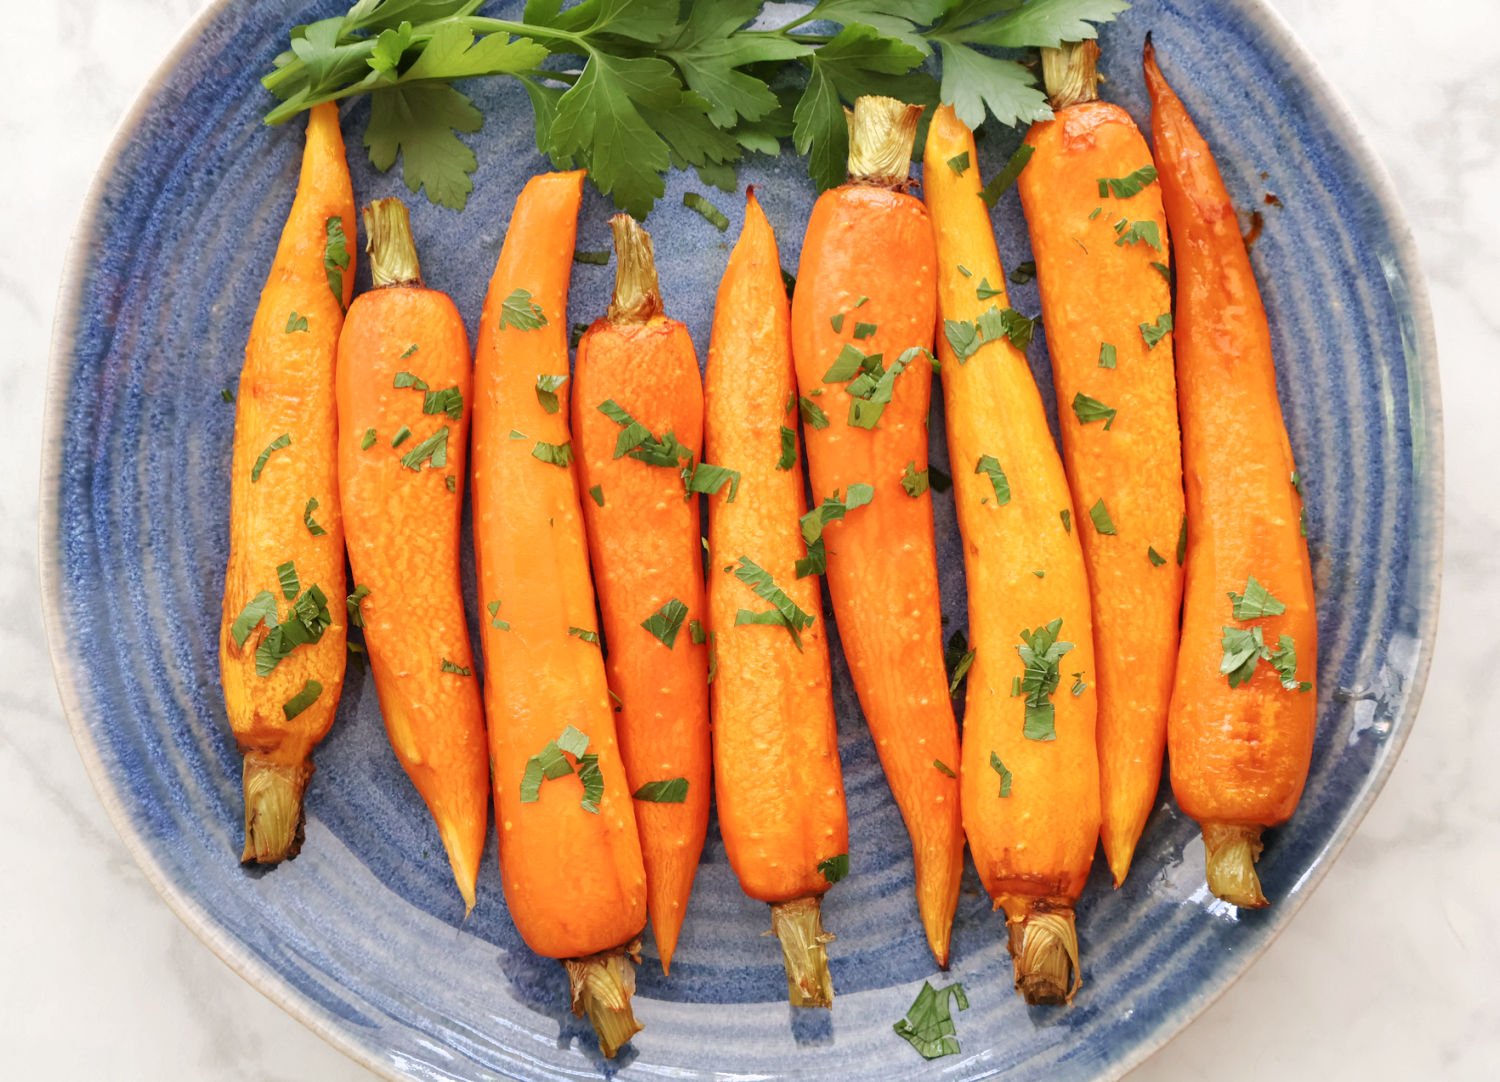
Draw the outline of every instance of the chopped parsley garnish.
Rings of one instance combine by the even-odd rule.
[[[945,666],[949,674],[949,687],[950,697],[957,697],[959,687],[973,663],[975,651],[970,648],[964,630],[955,630],[947,642],[944,654]]]
[[[930,483],[928,469],[917,471],[914,460],[908,462],[902,475],[901,482],[902,487],[909,497],[916,498],[929,491]]]
[[[1247,621],[1269,616],[1277,616],[1286,612],[1286,605],[1277,599],[1253,575],[1249,575],[1244,593],[1227,592],[1232,604],[1232,614],[1236,620]]]
[[[979,458],[974,473],[987,475],[992,485],[997,505],[1004,505],[1009,503],[1011,498],[1011,490],[1006,476],[999,462],[993,455],[983,455]]]
[[[816,867],[828,883],[834,884],[847,877],[849,870],[849,858],[847,852],[819,861]]]
[[[1074,681],[1070,689],[1071,692],[1075,697],[1080,696],[1086,691],[1088,687],[1087,683],[1083,680],[1083,672],[1073,672]]]
[[[817,403],[806,396],[800,396],[798,401],[801,415],[804,423],[809,425],[815,429],[826,429],[830,423],[828,416]]]
[[[683,198],[683,205],[693,210],[700,215],[720,232],[726,231],[730,225],[730,221],[727,216],[702,195],[696,192],[685,192]]]
[[[824,384],[849,382],[864,368],[867,363],[872,365],[879,364],[882,358],[881,354],[867,355],[851,344],[846,343],[842,347],[834,362],[823,376]]]
[[[1148,547],[1148,558],[1152,566],[1159,567],[1166,564],[1166,559],[1157,552],[1154,547]]]
[[[1222,627],[1222,642],[1223,656],[1219,671],[1227,676],[1230,688],[1235,688],[1247,683],[1253,676],[1259,661],[1270,656],[1270,652],[1265,643],[1262,629],[1259,625],[1246,629]]]
[[[257,648],[255,656],[257,675],[265,677],[298,646],[319,641],[332,622],[325,595],[319,586],[314,584],[309,586],[292,601],[291,610],[284,619],[272,626],[269,617],[266,621],[270,631]],[[282,581],[284,589],[287,580],[283,576]]]
[[[1028,348],[1035,331],[1036,320],[1025,316],[1014,309],[992,306],[974,321],[944,320],[944,334],[961,365],[985,344],[1007,337],[1013,346],[1023,351]]]
[[[597,631],[571,626],[568,629],[568,634],[576,637],[586,642],[596,645],[600,644],[600,638]]]
[[[696,619],[689,620],[689,631],[691,643],[695,645],[703,645],[707,640],[707,634],[703,625],[700,620]]]
[[[449,430],[448,426],[444,426],[417,444],[401,458],[401,466],[414,471],[420,471],[424,462],[429,463],[430,469],[443,469],[447,463],[447,445]]]
[[[869,429],[875,428],[887,404],[892,400],[896,380],[909,363],[921,356],[930,356],[923,347],[912,347],[903,352],[887,369],[879,364],[880,353],[866,358],[866,366],[862,372],[846,385],[846,391],[856,400],[851,403],[848,423],[854,427]]]
[[[863,322],[856,322],[853,334],[855,339],[865,339],[874,335],[878,328],[876,324]]]
[[[322,684],[316,680],[308,679],[305,683],[303,689],[290,699],[283,706],[283,712],[286,720],[290,721],[302,713],[318,699],[323,689]]]
[[[1140,330],[1144,341],[1148,349],[1154,349],[1159,342],[1173,329],[1173,318],[1171,312],[1160,314],[1155,323],[1140,323]]]
[[[1103,208],[1101,206],[1096,208],[1088,215],[1088,219],[1091,221],[1097,218],[1102,212]]]
[[[1005,765],[996,752],[992,750],[990,754],[990,766],[999,776],[999,797],[1004,798],[1010,797],[1012,789],[1013,777],[1012,773]]]
[[[371,593],[371,588],[366,585],[361,584],[356,586],[353,592],[346,597],[346,606],[351,626],[363,628],[364,624],[360,605],[363,599]]]
[[[284,433],[274,439],[260,454],[252,467],[251,474],[252,483],[257,481],[271,456],[275,451],[288,447],[291,443],[290,434]]]
[[[1170,288],[1173,284],[1173,274],[1171,269],[1166,263],[1154,261],[1149,265],[1159,273]]]
[[[277,566],[276,570],[283,596],[287,600],[294,599],[301,589],[298,575],[293,561],[288,561]]]
[[[1117,531],[1102,496],[1089,510],[1089,514],[1097,532],[1102,535],[1115,535]]]
[[[981,191],[981,196],[987,207],[993,208],[1004,193],[1014,184],[1034,153],[1034,148],[1031,144],[1023,142],[1012,155],[1007,164]]]
[[[1182,517],[1179,535],[1176,550],[1176,562],[1179,567],[1183,566],[1187,552],[1188,534],[1188,526],[1185,512]]]
[[[599,507],[604,507],[604,497],[601,485],[596,484],[590,487],[588,491],[590,496]]]
[[[603,777],[598,765],[598,753],[587,753],[589,738],[574,726],[568,725],[556,740],[548,741],[541,751],[527,760],[520,786],[520,802],[531,803],[538,801],[543,781],[564,777],[574,772],[574,766],[568,762],[567,755],[572,755],[577,762],[577,774],[585,790],[580,805],[584,811],[598,814],[598,802],[603,796]]]
[[[1117,237],[1116,246],[1125,246],[1135,243],[1144,243],[1159,251],[1162,247],[1159,225],[1153,221],[1138,221],[1133,223]]]
[[[795,430],[784,425],[780,426],[781,452],[776,468],[783,471],[793,469],[797,463],[797,440]]]
[[[1003,288],[991,287],[986,277],[984,278],[976,290],[976,296],[978,300],[986,300],[991,299],[997,296],[1003,296],[1005,292]]]
[[[948,159],[946,163],[956,176],[962,176],[970,167],[970,153],[966,150],[959,154]]]
[[[528,331],[538,329],[547,325],[549,321],[542,308],[532,300],[532,295],[528,290],[517,288],[502,303],[499,329],[504,330],[509,326],[522,331]]]
[[[1009,279],[1013,284],[1024,285],[1035,279],[1036,275],[1036,265],[1034,261],[1024,261],[1016,266],[1008,275]]]
[[[673,648],[676,639],[688,614],[687,604],[673,597],[657,611],[651,615],[640,625],[669,649]]]
[[[846,318],[844,313],[840,312],[830,317],[830,321],[832,328],[835,333],[841,333]]]
[[[350,267],[350,258],[347,248],[345,231],[341,217],[333,216],[327,219],[325,228],[326,236],[324,258],[324,266],[328,284],[331,292],[342,310],[344,306],[344,271]]]
[[[719,493],[727,483],[729,487],[727,502],[734,502],[737,496],[741,475],[739,471],[703,462],[699,462],[683,468],[682,475],[687,493],[713,495]]]
[[[934,759],[932,763],[933,767],[946,776],[950,778],[957,778],[956,772],[940,759]]]
[[[249,600],[231,625],[231,635],[237,647],[242,648],[250,635],[263,621],[269,629],[277,625],[278,604],[275,595],[268,591],[261,591]]]
[[[220,395],[222,401],[226,403],[234,403],[236,399],[234,392],[227,388],[221,388]]]
[[[450,474],[445,477],[445,485],[449,492],[456,494],[457,490],[457,480],[455,476]]]
[[[1100,198],[1108,198],[1111,194],[1118,199],[1128,198],[1135,195],[1157,179],[1158,173],[1154,166],[1146,165],[1123,177],[1117,178],[1099,178],[1098,183],[1098,194]]]
[[[411,437],[412,433],[409,427],[402,425],[393,438],[392,443],[392,449],[398,448]]]
[[[1075,648],[1073,643],[1057,640],[1063,620],[1058,618],[1043,626],[1019,632],[1023,643],[1016,648],[1025,667],[1018,690],[1025,696],[1025,716],[1023,735],[1026,739],[1037,741],[1051,741],[1056,739],[1055,712],[1051,699],[1060,681],[1059,663],[1062,657]]]
[[[608,264],[611,253],[607,250],[586,250],[576,249],[573,258],[575,263],[604,266]]]
[[[511,440],[523,441],[529,438],[527,435],[517,430],[513,429],[508,433],[508,438]]]
[[[417,344],[413,343],[400,355],[400,359],[408,359],[419,351],[419,347]]]
[[[310,534],[314,536],[324,536],[328,531],[314,520],[312,516],[319,506],[319,501],[315,498],[309,498],[304,508],[303,521]]]
[[[294,310],[290,313],[284,333],[307,332],[309,328],[308,318],[304,315],[300,315]]]
[[[1279,676],[1284,689],[1305,692],[1311,690],[1312,684],[1307,681],[1299,681],[1296,676],[1297,663],[1294,640],[1291,636],[1282,633],[1278,640],[1278,647],[1270,653],[1269,660]]]
[[[1101,343],[1098,363],[1098,367],[1106,369],[1115,369],[1117,366],[1117,349],[1113,344],[1107,343]]]
[[[684,803],[689,789],[689,783],[686,778],[678,777],[669,779],[648,782],[639,787],[632,795],[634,799],[652,803]]]
[[[377,437],[376,429],[372,427],[367,429],[361,440],[360,446],[362,450],[367,450],[375,444]]]
[[[394,389],[412,389],[424,392],[430,388],[426,381],[408,371],[400,371],[394,375],[393,384]]]
[[[1066,533],[1071,534],[1072,528],[1071,513],[1068,509],[1064,509],[1059,512],[1060,518]]]
[[[573,455],[570,441],[559,444],[555,444],[543,441],[536,441],[531,453],[533,457],[543,462],[565,468],[573,462]]]
[[[842,498],[836,490],[831,498],[824,499],[820,505],[806,513],[800,520],[801,531],[807,550],[807,556],[796,560],[795,570],[798,578],[814,574],[823,574],[826,570],[826,549],[823,532],[827,523],[844,518],[848,512],[868,504],[873,500],[874,490],[870,484],[856,483],[850,485],[846,496]]]
[[[583,336],[589,329],[589,324],[585,323],[573,323],[570,329],[569,342],[570,348],[577,350]]]
[[[1091,396],[1078,392],[1072,402],[1072,409],[1081,424],[1086,424],[1102,421],[1104,430],[1109,431],[1118,411]]]
[[[499,618],[498,613],[501,606],[501,600],[493,600],[487,604],[486,608],[491,618],[491,626],[496,629],[503,630],[510,630],[510,626],[509,622]]]
[[[453,421],[461,420],[463,415],[463,397],[461,391],[456,385],[436,391],[428,391],[424,396],[423,413],[428,415],[447,414]]]
[[[446,658],[441,658],[441,673],[453,674],[465,677],[473,676],[471,667],[460,666]]]
[[[799,651],[802,649],[800,632],[814,625],[814,617],[798,606],[775,582],[770,574],[747,557],[740,556],[733,575],[749,586],[756,595],[772,604],[773,609],[759,613],[744,609],[738,610],[735,621],[736,626],[748,624],[768,624],[785,626]]]
[[[903,1019],[894,1024],[893,1029],[897,1035],[908,1042],[927,1061],[962,1052],[950,1011],[950,999],[961,1010],[968,1010],[968,1000],[961,984],[956,982],[940,990],[934,989],[930,982],[924,981],[922,988]],[[1030,144],[1023,144],[1028,150]]]
[[[615,459],[628,456],[652,466],[661,467],[677,467],[680,461],[690,461],[693,453],[676,440],[674,433],[669,432],[660,437],[653,435],[648,428],[612,399],[600,404],[597,409],[622,428],[613,455]]]

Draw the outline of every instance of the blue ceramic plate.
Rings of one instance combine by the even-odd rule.
[[[710,835],[670,983],[650,955],[639,973],[638,1013],[647,1028],[613,1066],[601,1062],[585,1026],[566,1012],[563,969],[527,951],[508,919],[491,854],[473,918],[465,922],[433,827],[387,745],[366,669],[352,665],[336,727],[317,753],[303,855],[267,875],[240,869],[240,764],[224,720],[216,663],[233,410],[219,393],[236,385],[246,333],[292,191],[302,142],[299,123],[273,132],[258,122],[269,101],[256,84],[294,23],[332,13],[336,3],[222,1],[192,27],[124,123],[97,177],[71,254],[52,357],[43,479],[42,569],[53,654],[64,703],[96,786],[132,853],[177,913],[239,973],[347,1053],[386,1076],[423,1079],[645,1077],[1080,1079],[1121,1074],[1180,1029],[1233,980],[1291,918],[1364,814],[1408,732],[1428,666],[1437,607],[1441,485],[1436,365],[1428,307],[1409,234],[1386,181],[1334,95],[1274,15],[1257,0],[1143,0],[1102,35],[1111,96],[1146,121],[1138,60],[1144,33],[1153,29],[1168,71],[1215,148],[1237,204],[1265,211],[1265,229],[1253,252],[1271,318],[1288,421],[1304,482],[1320,609],[1320,720],[1313,773],[1294,821],[1271,834],[1261,870],[1273,908],[1242,914],[1206,894],[1198,834],[1163,792],[1124,890],[1110,891],[1101,860],[1078,912],[1087,982],[1072,1009],[1026,1009],[1013,993],[1001,926],[970,871],[957,917],[951,978],[964,982],[972,1006],[956,1018],[963,1054],[928,1063],[891,1033],[924,979],[936,977],[916,919],[907,842],[836,649],[834,664],[852,828],[850,878],[827,896],[836,1005],[831,1012],[791,1012],[765,909],[739,892],[716,832]],[[513,201],[526,178],[540,169],[523,92],[498,82],[475,87],[486,115],[475,194],[462,214],[411,201],[427,278],[475,318]],[[711,296],[739,224],[742,197],[708,192],[735,223],[726,235],[680,205],[697,178],[677,174],[652,218],[668,307],[706,347]],[[814,194],[800,160],[753,158],[741,178],[757,184],[790,268]],[[948,615],[964,626],[962,575],[951,499],[938,496],[936,507]],[[359,149],[363,104],[345,115],[358,198],[406,194],[397,177],[373,173]],[[611,268],[577,266],[569,321],[588,321],[604,310]],[[994,214],[1006,265],[1029,259],[1025,227],[1013,192]],[[584,205],[579,245],[607,248],[607,202],[591,192]],[[981,142],[986,176],[1007,158],[1019,135],[1005,130]],[[933,460],[947,463],[941,416],[932,423]],[[1050,396],[1044,342],[1031,359]],[[1017,307],[1036,310],[1034,285],[1016,290]]]

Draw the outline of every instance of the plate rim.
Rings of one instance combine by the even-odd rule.
[[[262,995],[353,1061],[390,1082],[409,1082],[374,1042],[363,1041],[223,930],[206,908],[170,879],[126,810],[88,727],[74,672],[75,649],[62,614],[59,486],[62,475],[62,438],[91,237],[102,222],[106,184],[160,90],[208,25],[242,0],[211,0],[187,23],[136,92],[115,125],[91,179],[71,231],[59,281],[48,353],[41,447],[37,548],[44,632],[60,702],[89,781],[131,858],[168,907],[221,961]],[[1406,701],[1375,769],[1366,776],[1346,818],[1292,896],[1277,907],[1269,934],[1256,951],[1232,963],[1222,984],[1180,1002],[1151,1034],[1104,1068],[1099,1078],[1120,1079],[1167,1045],[1242,978],[1286,930],[1359,829],[1383,789],[1418,719],[1434,654],[1441,595],[1446,524],[1443,416],[1437,343],[1426,273],[1414,235],[1389,170],[1369,143],[1346,100],[1270,0],[1232,0],[1275,50],[1292,60],[1314,108],[1368,184],[1365,194],[1378,210],[1400,266],[1412,273],[1404,279],[1414,333],[1405,357],[1413,441],[1414,534],[1408,566],[1425,577],[1421,598],[1430,632],[1418,645]]]

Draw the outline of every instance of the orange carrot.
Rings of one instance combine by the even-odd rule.
[[[950,165],[978,161],[973,134],[946,105],[938,110],[929,131],[924,160],[924,186],[936,229],[939,309],[944,323],[939,348],[956,507],[964,543],[972,665],[968,674],[962,762],[963,818],[975,865],[996,907],[1006,911],[1017,989],[1030,1004],[1069,1002],[1081,983],[1073,907],[1086,882],[1099,830],[1099,778],[1095,738],[1096,680],[1088,584],[1078,533],[1098,529],[1098,522],[1076,521],[1063,467],[1050,435],[1045,409],[1021,348],[1030,331],[1008,307],[1003,272],[976,168]]]
[[[424,288],[406,209],[396,198],[367,205],[364,216],[374,287],[352,303],[338,344],[339,496],[356,588],[354,594],[390,744],[435,819],[466,909],[473,910],[476,881],[488,826],[489,772],[483,709],[466,627],[459,563],[462,496],[472,378],[469,344],[460,314],[448,295]]]
[[[922,202],[906,193],[912,140],[921,109],[888,98],[862,97],[856,103],[851,126],[848,183],[819,197],[806,230],[793,305],[793,344],[805,418],[814,499],[844,501],[848,516],[825,527],[826,542],[815,541],[817,522],[806,533],[814,562],[826,546],[827,576],[845,655],[884,770],[912,840],[918,908],[930,948],[940,965],[946,965],[962,866],[963,839],[956,774],[958,736],[944,671],[931,499],[926,483],[931,348],[936,315],[932,229]],[[868,506],[851,507],[869,492]]]
[[[1183,524],[1184,505],[1172,338],[1160,319],[1171,311],[1166,220],[1147,144],[1127,112],[1097,98],[1097,43],[1090,41],[1042,51],[1044,75],[1056,116],[1033,126],[1026,140],[1034,152],[1017,182],[1030,230],[1058,402],[1063,449],[1075,506],[1082,512],[1101,506],[1113,529],[1107,533],[1086,526],[1081,532],[1093,602],[1099,697],[1098,727],[1103,845],[1117,887],[1124,880],[1159,787],[1181,607],[1182,573],[1177,543]]]
[[[1177,258],[1176,352],[1187,498],[1187,576],[1181,644],[1168,724],[1172,787],[1181,809],[1200,823],[1205,838],[1208,886],[1218,896],[1238,906],[1266,906],[1254,864],[1260,855],[1262,830],[1288,820],[1299,800],[1309,767],[1316,722],[1316,624],[1310,560],[1300,525],[1301,502],[1295,465],[1278,398],[1267,320],[1234,209],[1210,150],[1160,71],[1148,35],[1144,63],[1153,109],[1154,150]]]
[[[705,381],[706,452],[715,462],[740,474],[738,498],[714,500],[709,512],[709,620],[717,672],[711,683],[714,717],[714,762],[719,820],[728,858],[746,894],[771,905],[772,927],[782,944],[790,1002],[796,1006],[830,1006],[833,997],[820,918],[820,896],[848,870],[848,829],[830,681],[828,647],[816,578],[795,576],[804,548],[797,524],[805,505],[798,456],[789,311],[774,234],[752,191],[747,192],[746,221],[719,286]]]
[[[504,889],[509,911],[525,943],[538,954],[563,960],[570,977],[574,1013],[588,1013],[608,1057],[640,1029],[631,1010],[635,959],[646,916],[645,876],[637,828],[605,680],[564,396],[552,413],[538,395],[539,380],[555,388],[568,373],[566,306],[583,172],[543,174],[528,181],[516,204],[484,306],[476,352],[473,465],[474,527],[486,673],[485,696]]]
[[[621,749],[634,798],[646,870],[649,913],[664,972],[668,972],[707,831],[711,777],[704,592],[698,498],[683,477],[691,477],[702,444],[703,392],[697,360],[687,328],[663,315],[650,237],[626,214],[613,218],[617,265],[616,291],[607,317],[594,323],[580,340],[572,390],[580,484],[590,494],[582,505],[607,643],[606,671],[617,705]]]
[[[336,490],[335,354],[345,309],[354,291],[354,203],[336,106],[327,103],[311,110],[298,188],[251,328],[239,390],[231,477],[230,552],[224,590],[219,662],[228,718],[244,760],[245,826],[244,863],[274,863],[296,856],[303,839],[303,790],[313,771],[311,750],[328,732],[337,709],[347,659],[343,533]]]

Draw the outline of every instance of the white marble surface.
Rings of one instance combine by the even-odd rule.
[[[1132,1077],[1142,1082],[1210,1076],[1221,1082],[1265,1079],[1488,1079],[1500,1076],[1500,850],[1499,719],[1492,717],[1500,652],[1493,609],[1500,577],[1500,509],[1493,469],[1500,451],[1494,412],[1500,399],[1500,277],[1493,258],[1500,229],[1500,2],[1447,0],[1415,7],[1404,0],[1274,0],[1341,89],[1389,169],[1413,220],[1432,291],[1442,358],[1448,470],[1447,572],[1437,656],[1419,724],[1384,793],[1338,863],[1286,933],[1233,989]],[[0,112],[0,132],[13,164],[3,182],[7,214],[0,215],[0,328],[0,426],[12,451],[0,491],[0,603],[9,616],[0,625],[0,834],[11,839],[0,897],[0,1075],[11,1078],[356,1080],[371,1077],[239,980],[177,920],[124,855],[76,755],[50,676],[36,587],[36,472],[28,450],[39,445],[46,350],[64,248],[92,170],[117,119],[202,0],[62,0],[26,5],[25,34],[7,52],[7,108]],[[4,0],[0,10],[19,16],[20,0]]]

